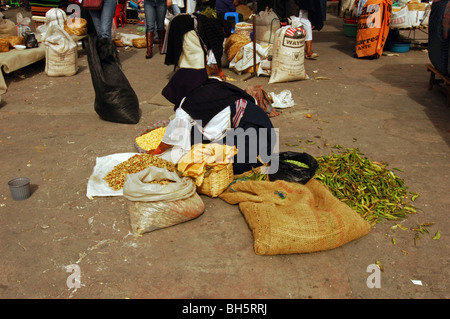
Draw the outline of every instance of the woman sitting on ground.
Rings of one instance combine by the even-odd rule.
[[[257,159],[259,155],[264,162],[268,162],[275,146],[276,136],[273,126],[268,116],[263,109],[256,105],[253,97],[241,89],[217,78],[209,78],[205,69],[189,69],[183,68],[176,72],[162,92],[163,96],[174,104],[175,116],[169,123],[164,136],[158,148],[150,153],[155,154],[160,154],[175,148],[179,151],[178,158],[172,158],[172,162],[177,162],[180,157],[190,151],[192,145],[199,143],[207,144],[212,142],[237,147],[238,153],[234,158],[233,169],[235,174],[240,174],[262,165]]]

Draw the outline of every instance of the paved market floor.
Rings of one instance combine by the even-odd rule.
[[[368,235],[336,249],[308,254],[261,256],[255,255],[251,232],[239,208],[221,200],[202,196],[207,210],[200,217],[186,223],[134,237],[131,232],[127,203],[123,197],[86,197],[86,186],[98,156],[134,151],[133,137],[154,122],[166,119],[173,113],[172,106],[159,94],[173,70],[164,64],[161,54],[145,60],[145,49],[123,48],[119,50],[124,72],[138,96],[143,113],[140,122],[134,126],[101,121],[94,110],[94,94],[85,50],[79,48],[79,73],[70,77],[49,77],[44,73],[45,61],[36,63],[13,74],[4,75],[9,88],[0,105],[0,148],[2,168],[0,174],[0,298],[183,298],[262,298],[285,299],[449,298],[449,244],[450,225],[448,218],[450,203],[450,109],[446,104],[446,96],[437,88],[427,91],[429,75],[424,65],[430,62],[425,47],[414,46],[409,52],[372,60],[358,60],[353,57],[354,39],[344,35],[342,19],[329,13],[324,29],[314,33],[313,49],[321,55],[317,60],[304,61],[310,80],[268,84],[268,77],[257,77],[244,81],[247,75],[238,75],[226,68],[225,72],[239,88],[259,84],[268,92],[291,91],[296,105],[272,120],[280,130],[280,150],[306,152],[314,156],[329,155],[333,146],[358,147],[370,160],[387,162],[405,182],[409,190],[421,194],[414,204],[420,211],[399,222],[384,221],[374,226]],[[32,196],[25,201],[13,201],[7,182],[22,175],[31,179]],[[376,263],[382,266],[379,288],[367,285],[370,266]],[[71,265],[79,266],[81,287],[71,286],[67,269]],[[435,223],[415,244],[413,228],[422,223]],[[137,33],[135,25],[127,25],[122,32]],[[407,230],[390,228],[400,222]],[[437,232],[441,239],[432,239]]]

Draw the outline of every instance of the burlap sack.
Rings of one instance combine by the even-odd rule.
[[[313,178],[305,185],[282,181],[269,182],[263,181],[238,181],[230,186],[228,190],[220,195],[220,198],[231,204],[238,204],[253,234],[254,250],[257,255],[267,255],[305,253],[317,252],[336,248],[369,233],[371,226],[355,211],[332,195],[328,189]]]

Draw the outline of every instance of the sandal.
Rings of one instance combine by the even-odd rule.
[[[312,53],[312,54],[308,56],[309,55],[305,55],[306,60],[307,59],[311,59],[315,60],[319,55],[316,53]]]

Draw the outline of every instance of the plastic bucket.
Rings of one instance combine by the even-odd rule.
[[[355,24],[357,23],[357,19],[355,18],[345,18],[344,21],[344,23],[351,24]]]
[[[387,41],[385,45],[385,50],[393,52],[402,53],[407,52],[410,50],[411,44],[410,42],[392,41]]]
[[[11,193],[12,196],[14,200],[24,200],[30,197],[31,194],[30,189],[30,179],[23,177],[19,178],[16,178],[9,181],[8,183]]]
[[[346,36],[349,37],[356,37],[357,33],[357,24],[353,24],[343,23],[344,31]]]

